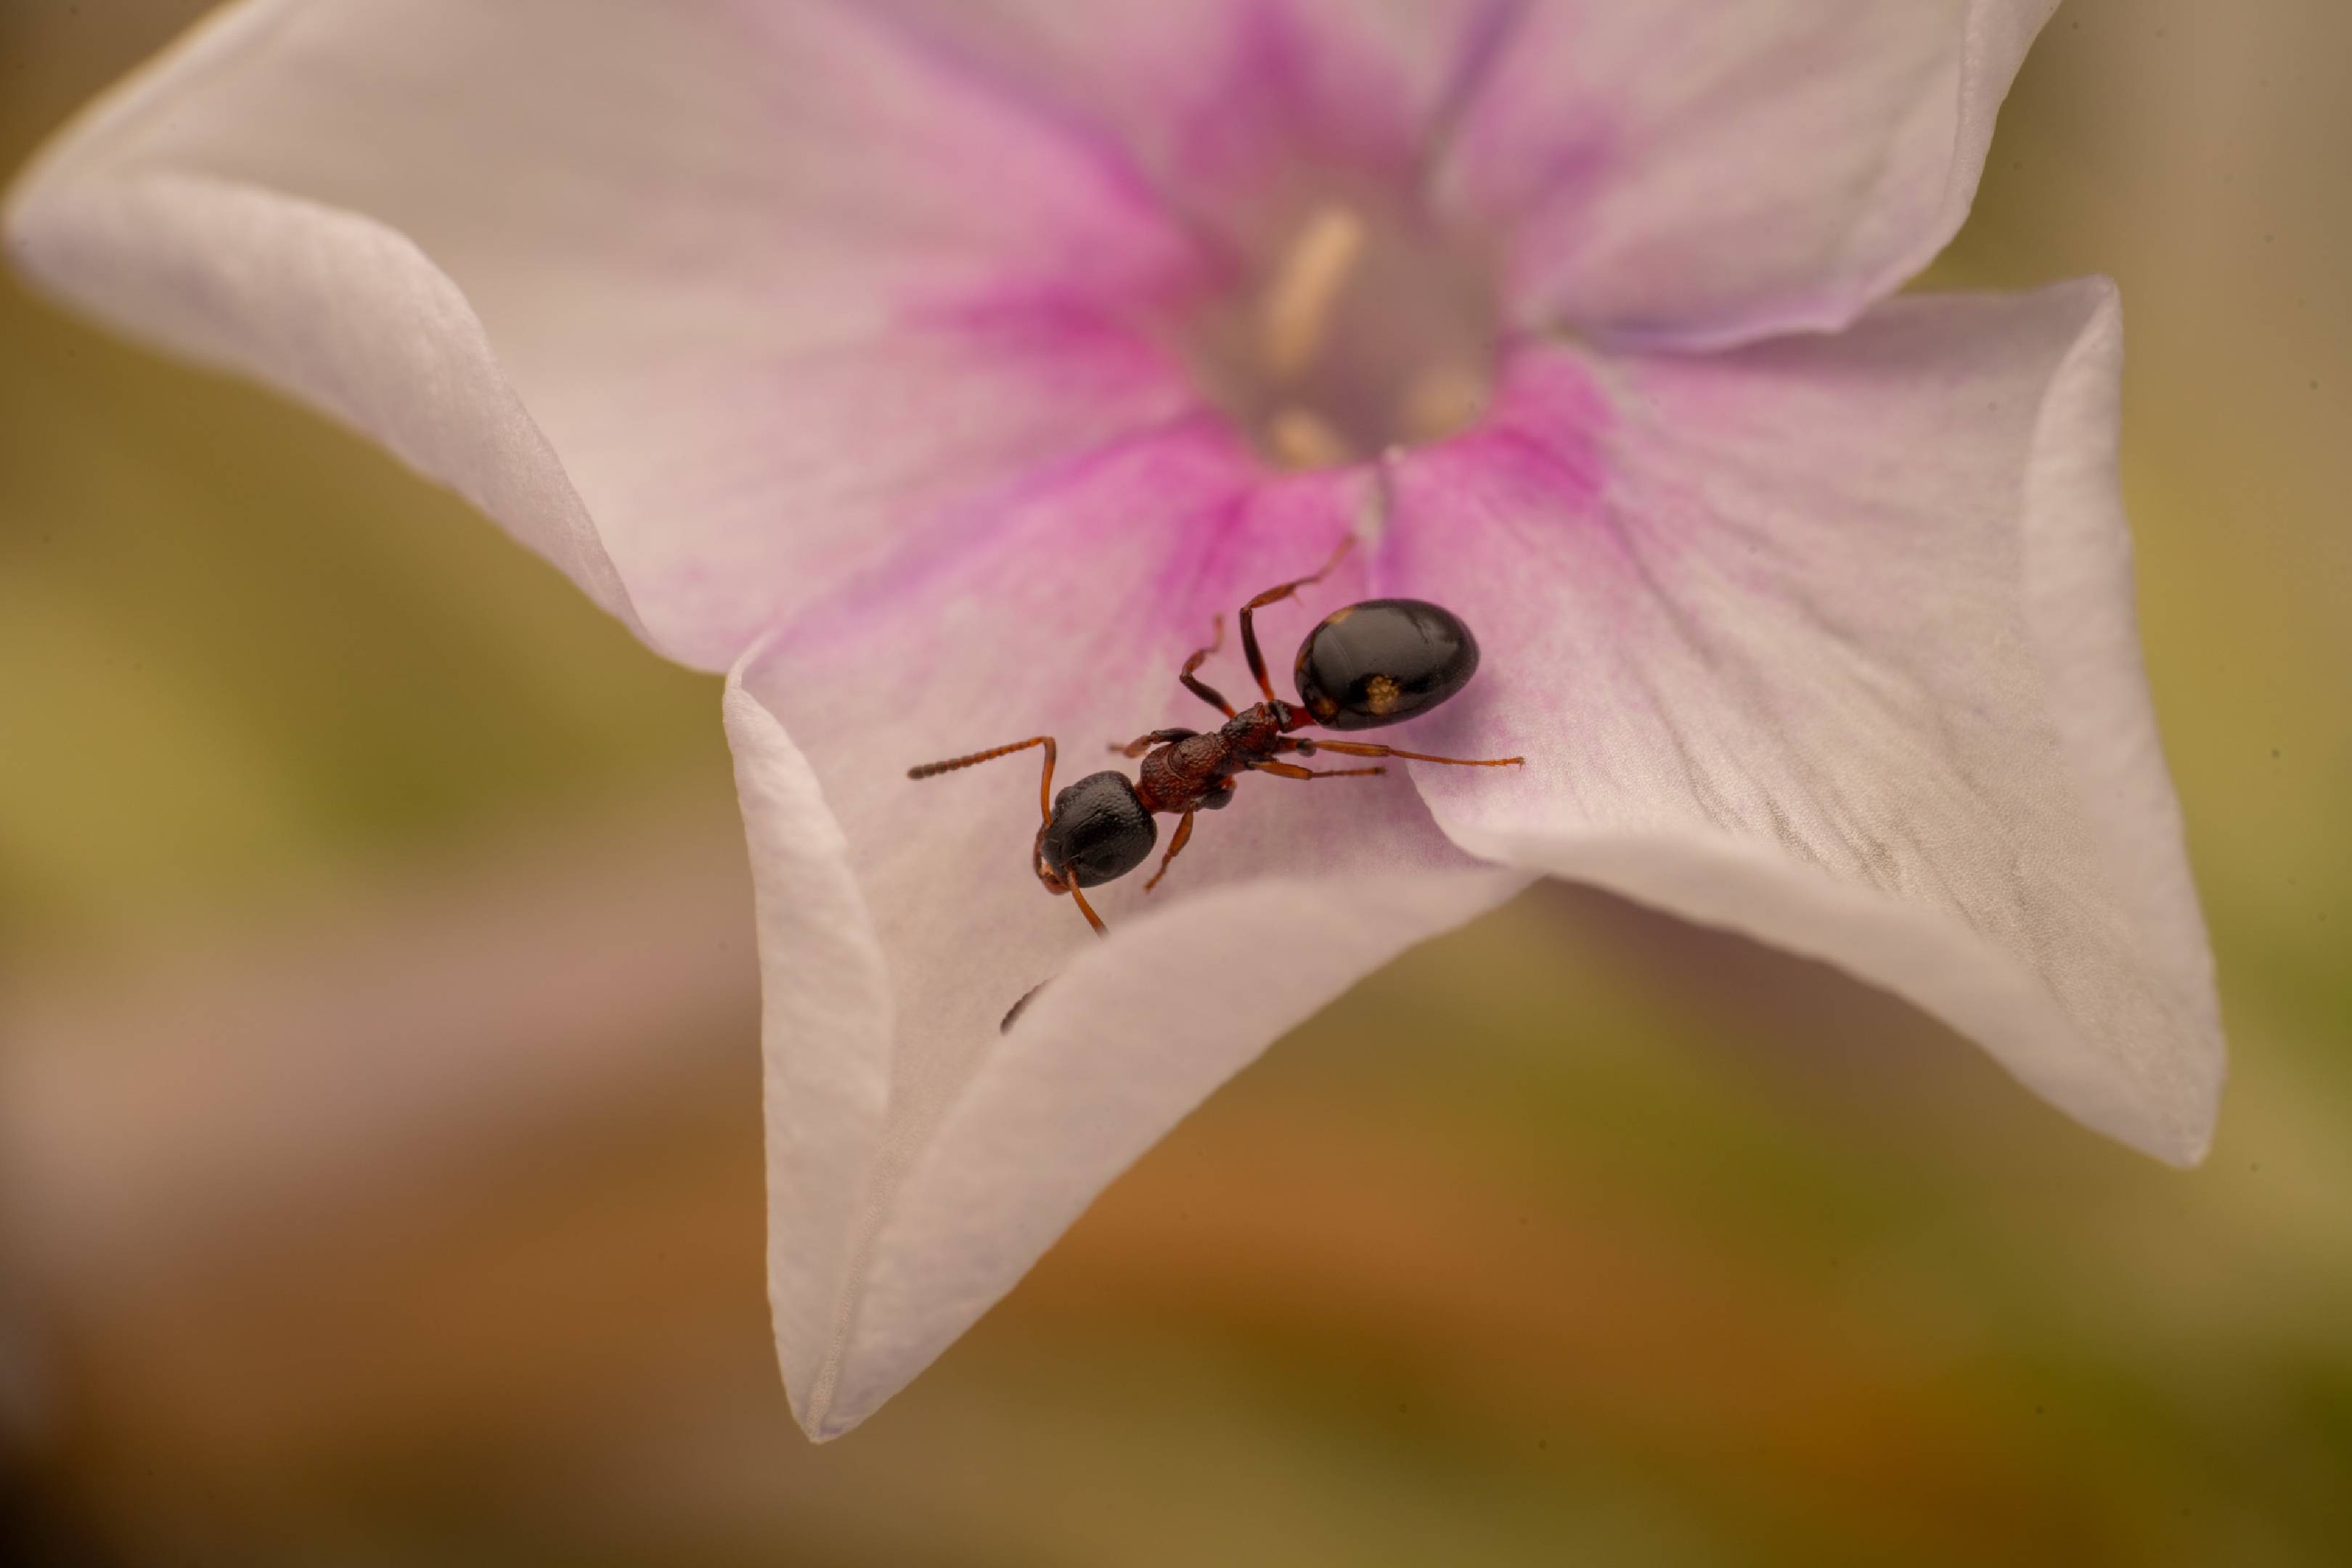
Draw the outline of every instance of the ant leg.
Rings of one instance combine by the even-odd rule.
[[[1193,827],[1194,811],[1187,810],[1183,815],[1158,868],[1143,888],[1147,893],[1158,885],[1166,873],[1170,865],[1189,841]]]
[[[1050,817],[1040,828],[1033,846],[1033,868],[1044,887],[1051,893],[1068,893],[1097,935],[1108,936],[1108,929],[1079,888],[1072,864],[1055,867],[1046,861],[1043,853],[1043,840],[1051,825]]]
[[[1387,771],[1384,767],[1315,770],[1289,763],[1272,761],[1258,761],[1244,764],[1249,768],[1286,778],[1307,780],[1327,777],[1371,776],[1382,774]]]
[[[1033,868],[1044,887],[1051,893],[1068,893],[1097,935],[1108,936],[1107,927],[1078,887],[1073,865],[1053,866],[1045,858],[1043,850],[1044,837],[1052,826],[1050,816],[1040,828],[1033,844]]]
[[[1382,744],[1342,742],[1316,739],[1299,742],[1299,751],[1328,751],[1349,755],[1370,757],[1393,757],[1455,765],[1497,766],[1509,765],[1524,766],[1525,757],[1517,756],[1491,759],[1461,759],[1403,751]]]
[[[1053,737],[1041,735],[975,753],[908,768],[908,778],[921,779],[977,764],[1035,746],[1044,747],[1043,768],[1040,789],[1041,820],[1048,826],[1051,822],[1052,780],[1056,759],[1056,745]]]
[[[1210,644],[1194,651],[1184,663],[1180,673],[1180,681],[1187,689],[1219,710],[1228,718],[1235,717],[1236,710],[1233,704],[1214,689],[1197,679],[1194,673],[1207,658],[1222,647],[1223,616],[1213,617],[1213,637]],[[1127,754],[1137,755],[1141,753],[1130,750]]]
[[[1256,595],[1239,612],[1242,640],[1248,667],[1267,701],[1277,700],[1254,630],[1253,611],[1293,596],[1297,589],[1317,584],[1337,567],[1353,545],[1353,535],[1344,536],[1339,544],[1324,564],[1311,576],[1278,585]]]
[[[1195,737],[1199,731],[1181,728],[1175,728],[1152,731],[1123,745],[1115,742],[1108,746],[1111,752],[1131,759],[1141,757],[1155,746]]]

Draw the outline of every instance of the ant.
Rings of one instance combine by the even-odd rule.
[[[1444,702],[1465,686],[1477,668],[1480,650],[1465,622],[1438,605],[1412,599],[1375,599],[1338,609],[1309,632],[1298,649],[1294,674],[1299,705],[1276,698],[1253,623],[1253,613],[1320,581],[1339,564],[1353,542],[1349,537],[1315,574],[1260,592],[1238,611],[1242,648],[1265,700],[1241,711],[1194,673],[1222,645],[1223,617],[1213,620],[1212,641],[1188,657],[1178,676],[1185,689],[1226,716],[1219,730],[1204,733],[1183,728],[1159,729],[1110,751],[1142,762],[1134,784],[1117,770],[1099,771],[1054,793],[1056,741],[1045,735],[908,769],[909,779],[926,778],[1042,746],[1041,824],[1033,846],[1033,869],[1048,893],[1069,895],[1098,936],[1108,930],[1081,890],[1121,877],[1146,860],[1158,837],[1153,813],[1181,814],[1181,820],[1146,891],[1155,888],[1191,837],[1195,813],[1227,806],[1244,770],[1300,781],[1382,774],[1384,766],[1314,770],[1280,759],[1326,751],[1356,757],[1389,757],[1467,766],[1524,766],[1524,758],[1459,759],[1403,751],[1381,744],[1293,738],[1288,733],[1314,723],[1340,731],[1395,723]]]

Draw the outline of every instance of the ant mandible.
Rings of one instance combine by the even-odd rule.
[[[1223,616],[1213,621],[1212,641],[1188,657],[1178,676],[1184,688],[1225,715],[1225,722],[1212,733],[1174,727],[1152,731],[1110,751],[1142,763],[1134,784],[1115,769],[1095,773],[1055,794],[1055,740],[1045,735],[908,769],[909,779],[922,779],[1042,746],[1041,825],[1033,846],[1033,868],[1048,893],[1069,894],[1098,936],[1108,930],[1081,890],[1122,877],[1147,858],[1157,839],[1153,813],[1181,814],[1180,823],[1146,890],[1155,888],[1191,837],[1195,813],[1229,805],[1242,771],[1301,781],[1382,774],[1384,766],[1314,770],[1279,759],[1325,751],[1358,757],[1389,757],[1465,766],[1524,765],[1524,758],[1461,759],[1409,752],[1380,744],[1289,737],[1289,732],[1314,724],[1344,731],[1395,723],[1442,703],[1464,687],[1477,668],[1479,649],[1466,625],[1441,606],[1412,599],[1377,599],[1342,607],[1316,626],[1300,645],[1294,668],[1300,705],[1276,698],[1253,625],[1253,613],[1323,580],[1346,556],[1353,539],[1345,539],[1316,574],[1260,592],[1239,610],[1241,638],[1248,667],[1265,700],[1242,711],[1194,673],[1222,646]]]

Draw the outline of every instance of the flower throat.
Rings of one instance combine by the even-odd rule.
[[[1481,268],[1408,217],[1391,217],[1355,205],[1332,203],[1311,208],[1286,230],[1247,287],[1203,314],[1194,339],[1195,369],[1212,397],[1236,418],[1266,459],[1287,469],[1331,467],[1368,458],[1391,447],[1439,439],[1471,426],[1483,412],[1492,388],[1498,313]]]

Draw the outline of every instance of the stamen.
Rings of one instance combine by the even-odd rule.
[[[1457,363],[1437,364],[1421,373],[1406,384],[1396,412],[1398,427],[1406,441],[1433,441],[1459,433],[1475,423],[1484,412],[1489,394],[1489,377],[1470,365]]]
[[[1297,469],[1339,467],[1354,460],[1358,454],[1333,423],[1307,407],[1293,404],[1277,409],[1265,423],[1265,440],[1271,456],[1283,467]]]
[[[1255,266],[1244,286],[1213,299],[1188,325],[1186,342],[1204,392],[1230,415],[1267,462],[1290,470],[1346,468],[1390,449],[1444,438],[1477,424],[1489,407],[1499,340],[1498,317],[1485,250],[1439,228],[1409,203],[1387,205],[1374,193],[1352,188],[1298,205],[1246,231],[1267,243],[1243,258]]]
[[[1267,374],[1278,380],[1295,380],[1313,363],[1325,342],[1338,300],[1360,263],[1369,237],[1366,223],[1355,210],[1343,205],[1321,207],[1310,217],[1282,257],[1260,301],[1261,362]]]

